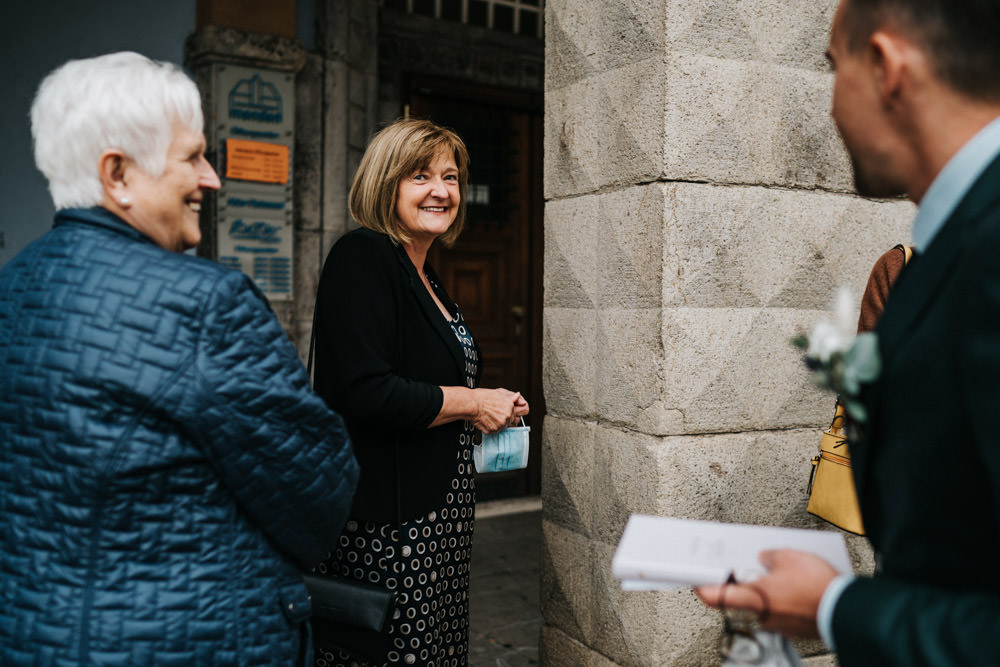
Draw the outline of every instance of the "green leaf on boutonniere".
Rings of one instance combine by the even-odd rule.
[[[867,383],[875,380],[881,371],[881,361],[876,334],[872,332],[867,332],[858,335],[854,343],[846,353],[846,366],[860,383]]]
[[[860,424],[867,421],[867,412],[863,403],[855,398],[840,396],[839,399],[851,419]]]

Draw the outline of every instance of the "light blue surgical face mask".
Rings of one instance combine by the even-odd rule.
[[[482,435],[482,445],[473,445],[473,456],[476,469],[479,473],[497,472],[522,469],[527,466],[529,450],[529,439],[530,427],[525,426],[522,418],[520,427],[509,427],[494,433]]]

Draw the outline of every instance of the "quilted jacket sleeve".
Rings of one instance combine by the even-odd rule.
[[[289,339],[262,296],[246,275],[231,273],[218,283],[205,309],[195,371],[198,389],[189,401],[192,437],[202,442],[223,481],[252,522],[268,536],[277,549],[304,569],[321,560],[335,543],[350,507],[359,472],[342,419],[311,391],[309,379]]]

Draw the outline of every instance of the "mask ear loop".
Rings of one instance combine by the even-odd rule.
[[[758,613],[758,622],[761,626],[766,622],[770,615],[770,606],[768,597],[762,588],[752,583],[745,584],[756,592],[760,596],[762,603],[762,608]]]
[[[759,611],[755,610],[746,610],[753,611],[757,614],[759,624],[765,623],[769,617],[770,613],[770,609],[769,598],[762,588],[752,582],[743,584],[739,583],[731,571],[722,587],[720,598],[719,608],[724,614],[727,610],[725,602],[726,600],[726,593],[730,585],[743,585],[754,591],[761,599],[762,607]]]
[[[733,573],[730,573],[722,587],[720,595],[719,606],[724,621],[723,637],[719,653],[726,660],[741,664],[759,664],[764,655],[764,648],[761,644],[756,634],[756,629],[769,617],[770,611],[769,599],[763,589],[752,583],[742,584],[752,589],[761,597],[762,608],[759,612],[751,609],[727,609],[726,602],[726,595],[730,586],[738,583]],[[753,648],[751,655],[736,656],[733,652],[737,635],[750,641]]]
[[[739,584],[736,579],[733,573],[730,573],[722,587],[719,604],[719,609],[725,617],[727,611],[726,602],[726,595],[731,585],[740,585],[748,587],[752,590],[760,597],[762,605],[760,610],[747,609],[743,610],[734,609],[730,611],[737,612],[744,611],[753,613],[757,615],[756,624],[761,626],[766,622],[770,615],[770,607],[769,598],[762,588],[753,583]]]

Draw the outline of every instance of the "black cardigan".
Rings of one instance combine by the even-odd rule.
[[[336,242],[324,265],[317,296],[315,388],[329,406],[343,416],[362,471],[350,515],[356,519],[398,524],[443,506],[456,476],[456,455],[462,423],[458,421],[427,429],[442,408],[443,394],[439,386],[466,386],[464,352],[454,333],[425,288],[403,247],[393,244],[387,236],[364,228],[349,232]],[[436,292],[444,305],[454,313],[458,308],[441,288]],[[441,285],[428,264],[423,268],[435,283]]]

